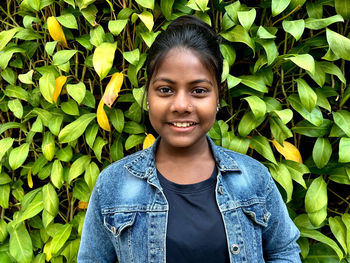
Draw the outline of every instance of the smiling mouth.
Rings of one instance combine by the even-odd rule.
[[[194,125],[197,123],[193,122],[171,122],[173,123],[168,123],[176,127],[183,128],[189,127]]]

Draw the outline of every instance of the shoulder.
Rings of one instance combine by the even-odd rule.
[[[235,170],[225,172],[224,176],[227,181],[236,188],[235,191],[240,192],[244,194],[249,193],[253,195],[256,194],[259,196],[265,196],[267,192],[273,183],[273,180],[267,168],[261,163],[255,159],[247,155],[235,152],[234,151],[217,146],[219,152],[222,152],[221,158],[224,159],[224,162],[235,162],[237,169]]]

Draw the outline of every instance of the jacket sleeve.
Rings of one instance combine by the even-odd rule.
[[[300,248],[296,242],[300,235],[299,231],[293,222],[290,218],[285,204],[270,174],[269,176],[269,181],[267,189],[266,203],[267,209],[271,214],[268,222],[268,226],[263,230],[263,248],[265,261],[269,263],[296,263],[301,262],[299,254],[300,252]]]
[[[80,246],[77,259],[78,263],[107,263],[116,262],[117,258],[114,246],[112,242],[113,234],[108,232],[108,231],[104,225],[103,217],[101,213],[99,194],[98,179],[90,198],[88,207],[83,227]]]

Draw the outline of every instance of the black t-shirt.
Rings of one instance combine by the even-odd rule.
[[[166,242],[166,257],[167,263],[214,263],[225,263],[229,262],[229,257],[225,231],[222,218],[217,205],[215,197],[215,188],[216,184],[217,168],[215,167],[211,177],[204,181],[198,183],[182,185],[174,183],[168,180],[157,171],[159,180],[169,204],[168,220]]]

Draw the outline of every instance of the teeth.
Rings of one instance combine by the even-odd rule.
[[[188,123],[184,123],[176,122],[171,124],[175,125],[174,126],[183,128],[184,127],[188,127],[194,124],[194,122]]]

